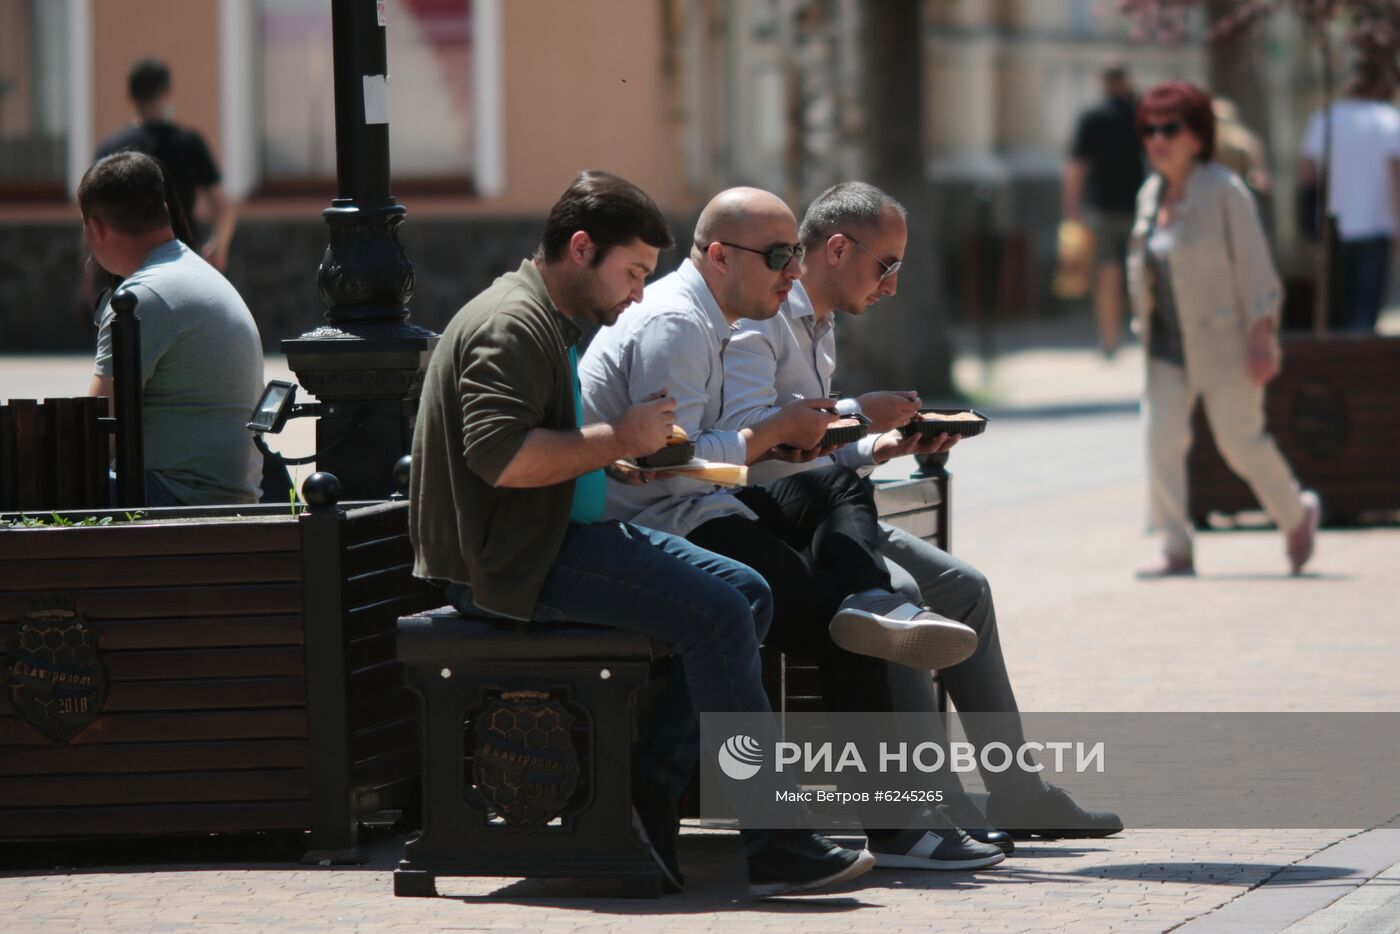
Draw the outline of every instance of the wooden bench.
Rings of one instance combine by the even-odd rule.
[[[624,631],[566,624],[534,625],[468,617],[448,607],[399,619],[397,652],[409,687],[421,699],[423,714],[423,830],[407,844],[393,881],[396,896],[435,897],[438,875],[473,875],[604,878],[622,882],[622,895],[657,897],[662,889],[658,869],[632,829],[630,755],[637,733],[641,700],[668,650],[651,639]],[[947,542],[946,472],[876,485],[876,499],[883,519],[937,544]],[[775,711],[815,710],[821,704],[818,673],[812,662],[763,649],[764,683]]]

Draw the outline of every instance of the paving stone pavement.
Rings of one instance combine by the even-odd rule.
[[[561,931],[786,932],[975,930],[989,932],[1076,930],[1166,931],[1197,919],[1190,930],[1276,930],[1292,923],[1301,931],[1400,929],[1395,857],[1367,862],[1347,853],[1376,840],[1355,830],[1131,831],[1104,841],[1031,842],[995,869],[977,873],[873,873],[845,893],[755,902],[746,897],[736,836],[690,825],[681,838],[681,857],[689,882],[685,895],[631,902],[552,882],[479,879],[442,880],[437,900],[394,899],[388,871],[399,852],[395,841],[381,842],[364,868],[306,868],[291,863],[126,866],[88,871],[0,872],[0,931]],[[1022,708],[1039,711],[1232,710],[1399,710],[1400,588],[1394,573],[1400,528],[1324,531],[1311,574],[1288,578],[1277,532],[1249,531],[1202,535],[1198,555],[1201,578],[1148,584],[1132,580],[1130,570],[1151,548],[1141,533],[1141,472],[1109,470],[1084,487],[1068,483],[1052,495],[1031,496],[1006,487],[1009,474],[970,443],[953,461],[958,493],[972,506],[954,514],[954,551],[985,571],[995,587],[1007,660]],[[1122,415],[1027,426],[1025,432],[1047,431],[1047,455],[1089,437],[1135,445],[1135,421]],[[1307,894],[1298,917],[1262,900],[1279,890]]]

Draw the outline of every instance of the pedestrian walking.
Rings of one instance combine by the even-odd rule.
[[[1298,573],[1311,557],[1321,507],[1315,494],[1302,491],[1264,426],[1263,386],[1279,372],[1281,354],[1277,338],[1282,293],[1253,198],[1242,179],[1215,161],[1216,122],[1209,95],[1187,82],[1169,81],[1152,88],[1138,105],[1137,122],[1153,173],[1139,193],[1128,262],[1129,284],[1137,328],[1145,346],[1147,367],[1145,411],[1148,455],[1150,525],[1163,536],[1161,557],[1138,571],[1142,578],[1194,574],[1192,538],[1187,513],[1185,460],[1191,443],[1190,415],[1196,399],[1201,399],[1214,438],[1228,465],[1247,482],[1276,525],[1286,532],[1286,552],[1292,572]]]
[[[1115,63],[1101,72],[1105,95],[1101,103],[1080,116],[1062,181],[1064,219],[1085,224],[1092,234],[1094,258],[1093,298],[1101,351],[1110,358],[1120,344],[1124,307],[1124,261],[1133,220],[1135,196],[1144,179],[1141,147],[1134,124],[1135,93],[1126,67]]]

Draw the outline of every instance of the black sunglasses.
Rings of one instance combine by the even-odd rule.
[[[1147,123],[1142,126],[1141,134],[1144,139],[1150,139],[1159,134],[1168,139],[1172,139],[1179,135],[1184,128],[1182,122],[1174,119],[1160,124]]]
[[[725,246],[757,254],[765,257],[767,267],[773,271],[782,271],[794,258],[801,261],[805,254],[805,246],[801,244],[788,245],[784,244],[777,245],[765,250],[761,250],[725,241],[713,241]],[[702,251],[707,247],[701,246]]]

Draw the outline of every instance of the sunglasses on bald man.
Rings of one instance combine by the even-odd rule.
[[[781,271],[795,258],[800,262],[805,254],[805,246],[801,244],[780,244],[772,246],[766,250],[757,249],[726,241],[713,241],[724,246],[757,254],[764,257],[768,268],[773,271]],[[703,245],[697,242],[697,247],[703,251],[708,249],[708,245]]]

